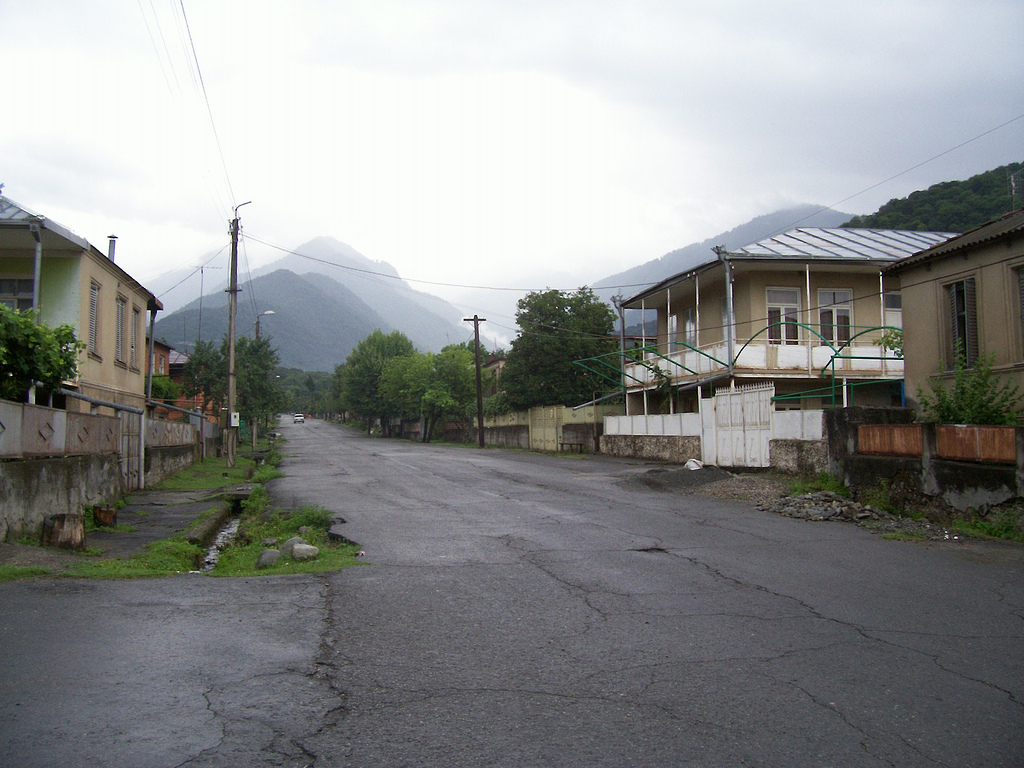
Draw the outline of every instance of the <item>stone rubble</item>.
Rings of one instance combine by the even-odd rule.
[[[840,521],[851,522],[879,533],[894,533],[916,538],[951,541],[962,539],[962,535],[924,519],[900,516],[868,505],[864,505],[832,492],[821,491],[799,496],[785,496],[762,502],[757,505],[759,509],[789,517],[815,522],[828,521]]]

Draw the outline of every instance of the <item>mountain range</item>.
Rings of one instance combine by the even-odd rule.
[[[324,236],[300,245],[289,255],[253,273],[252,279],[241,282],[236,317],[236,334],[254,336],[257,307],[260,313],[260,333],[271,336],[282,366],[313,371],[332,371],[364,337],[377,328],[387,332],[400,329],[420,351],[438,351],[446,345],[469,340],[472,330],[462,322],[458,309],[441,299],[412,289],[388,263],[370,261],[345,244]],[[179,350],[188,351],[198,339],[218,341],[228,332],[228,294],[220,288],[215,292],[189,302],[157,321],[154,335]],[[181,281],[179,275],[168,275],[161,279],[164,284]],[[160,295],[160,281],[153,281],[151,290]]]

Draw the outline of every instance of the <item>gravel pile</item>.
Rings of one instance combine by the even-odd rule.
[[[868,505],[863,505],[834,493],[823,491],[799,496],[787,496],[756,505],[761,509],[786,516],[815,522],[826,521],[841,521],[852,522],[878,533],[898,535],[903,537],[936,541],[952,541],[962,539],[962,535],[921,518],[902,517]]]

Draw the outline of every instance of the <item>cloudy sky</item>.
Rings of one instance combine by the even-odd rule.
[[[790,204],[815,203],[861,214],[914,190],[1024,159],[1024,6],[1017,0],[863,0],[859,2],[626,0],[201,0],[0,0],[0,37],[6,96],[0,124],[0,178],[6,196],[69,227],[105,251],[107,234],[119,235],[118,262],[143,282],[176,267],[199,264],[225,246],[233,205],[253,201],[240,211],[252,268],[282,255],[254,239],[290,249],[320,234],[346,242],[371,259],[391,262],[405,278],[469,285],[576,288]],[[453,298],[459,291],[422,285]]]

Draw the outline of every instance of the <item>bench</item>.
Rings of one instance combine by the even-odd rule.
[[[568,446],[568,448],[570,453],[575,452],[582,454],[584,447],[584,443],[578,442],[565,441],[559,443],[560,451],[565,451]]]

